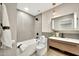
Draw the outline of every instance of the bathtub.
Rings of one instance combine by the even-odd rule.
[[[29,56],[33,54],[36,50],[36,39],[29,39],[31,40],[27,40],[22,42],[18,42],[17,45],[17,56]],[[21,48],[26,48],[23,50],[22,51],[19,45],[21,45],[19,44],[24,45],[25,45],[25,46]],[[18,46],[19,46],[19,47],[18,48]]]

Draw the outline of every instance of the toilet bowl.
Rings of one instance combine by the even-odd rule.
[[[42,56],[45,55],[46,51],[47,53],[47,47],[43,44],[41,44],[36,47],[37,51],[36,55],[38,56]]]
[[[44,36],[41,36],[40,39],[37,40],[37,44],[36,48],[37,52],[36,55],[39,56],[44,56],[46,54],[47,50],[47,38],[44,38]]]

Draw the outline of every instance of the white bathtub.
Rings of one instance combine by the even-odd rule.
[[[21,50],[21,48],[17,48],[17,55],[20,56],[29,56],[33,54],[36,50],[36,39],[31,39],[26,41],[20,42],[19,43],[18,41],[17,46],[20,44],[25,44],[26,46],[26,47],[24,51]]]

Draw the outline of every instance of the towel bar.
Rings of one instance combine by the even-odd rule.
[[[10,29],[10,27],[8,26],[3,26],[1,22],[1,26],[3,30]]]
[[[10,29],[10,27],[8,26],[3,26],[3,30]]]

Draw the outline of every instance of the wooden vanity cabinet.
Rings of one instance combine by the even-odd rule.
[[[65,51],[69,52],[73,54],[79,55],[79,45],[77,44],[70,43],[61,41],[50,39],[48,41],[49,46],[57,48],[63,51]]]

